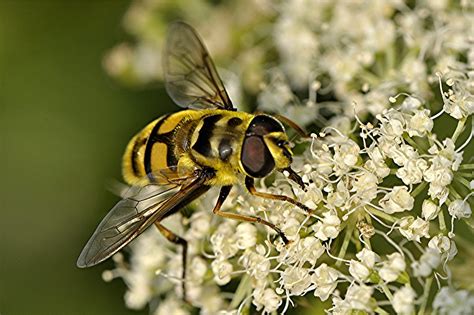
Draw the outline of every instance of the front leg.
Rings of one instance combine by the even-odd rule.
[[[222,186],[217,202],[213,210],[213,213],[220,216],[236,220],[251,222],[255,222],[266,225],[275,231],[282,239],[286,246],[289,242],[289,241],[282,231],[277,227],[273,224],[257,216],[250,216],[233,213],[225,212],[220,210],[221,207],[231,190],[232,186]]]
[[[313,211],[311,209],[303,204],[292,198],[284,195],[280,195],[261,192],[257,191],[254,185],[254,180],[252,177],[246,176],[245,181],[245,183],[246,187],[251,194],[259,197],[268,199],[285,201],[290,203],[298,207],[308,213],[310,213]]]

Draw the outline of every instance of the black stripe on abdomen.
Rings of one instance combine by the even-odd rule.
[[[203,124],[199,131],[198,137],[196,141],[192,147],[192,149],[206,157],[212,157],[212,149],[210,139],[213,135],[213,133],[216,123],[223,117],[219,113],[218,115],[214,115],[203,118]]]
[[[144,156],[144,165],[146,174],[150,180],[150,181],[154,182],[154,177],[152,173],[151,160],[152,151],[153,145],[157,142],[162,142],[164,141],[160,141],[160,136],[161,135],[157,134],[160,128],[165,121],[169,116],[170,115],[166,115],[165,117],[156,123],[151,132],[147,141]]]

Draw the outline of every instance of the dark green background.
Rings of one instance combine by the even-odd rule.
[[[176,106],[164,94],[162,89],[138,91],[122,88],[105,74],[101,62],[106,51],[126,38],[120,21],[129,5],[129,1],[120,0],[100,1],[46,1],[0,0],[0,132],[1,136],[0,225],[0,314],[5,315],[29,314],[140,314],[125,309],[123,298],[125,287],[121,279],[106,284],[101,277],[102,271],[113,266],[112,261],[88,270],[77,269],[75,263],[79,253],[101,217],[107,212],[118,198],[105,188],[109,179],[120,179],[120,163],[121,155],[129,138],[149,121]]]

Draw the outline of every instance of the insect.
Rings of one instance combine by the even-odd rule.
[[[220,193],[212,213],[226,218],[260,223],[272,228],[286,244],[288,239],[277,226],[259,217],[221,211],[221,207],[235,184],[243,182],[250,193],[255,196],[289,202],[306,211],[311,211],[308,207],[290,197],[256,191],[253,179],[265,177],[274,171],[287,172],[288,177],[304,188],[303,179],[290,167],[293,156],[288,138],[280,120],[301,134],[305,132],[293,122],[282,116],[272,116],[264,114],[252,114],[236,111],[228,95],[205,46],[194,29],[186,23],[176,22],[170,27],[164,53],[165,89],[176,104],[187,109],[161,117],[150,123],[129,141],[123,157],[123,177],[131,187],[126,196],[113,207],[100,223],[82,251],[77,261],[77,267],[89,267],[104,261],[129,243],[150,226],[154,225],[170,241],[183,246],[183,279],[185,279],[187,242],[161,224],[162,220],[176,212],[215,186],[220,187]],[[183,280],[183,293],[185,288]]]

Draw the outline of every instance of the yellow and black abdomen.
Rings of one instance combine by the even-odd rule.
[[[172,114],[163,116],[150,123],[131,139],[126,148],[122,162],[122,170],[124,179],[129,184],[136,184],[146,178],[153,181],[153,173],[170,167],[177,166],[181,154],[187,150],[190,135],[193,129],[199,120],[201,113],[193,110],[185,110]]]

